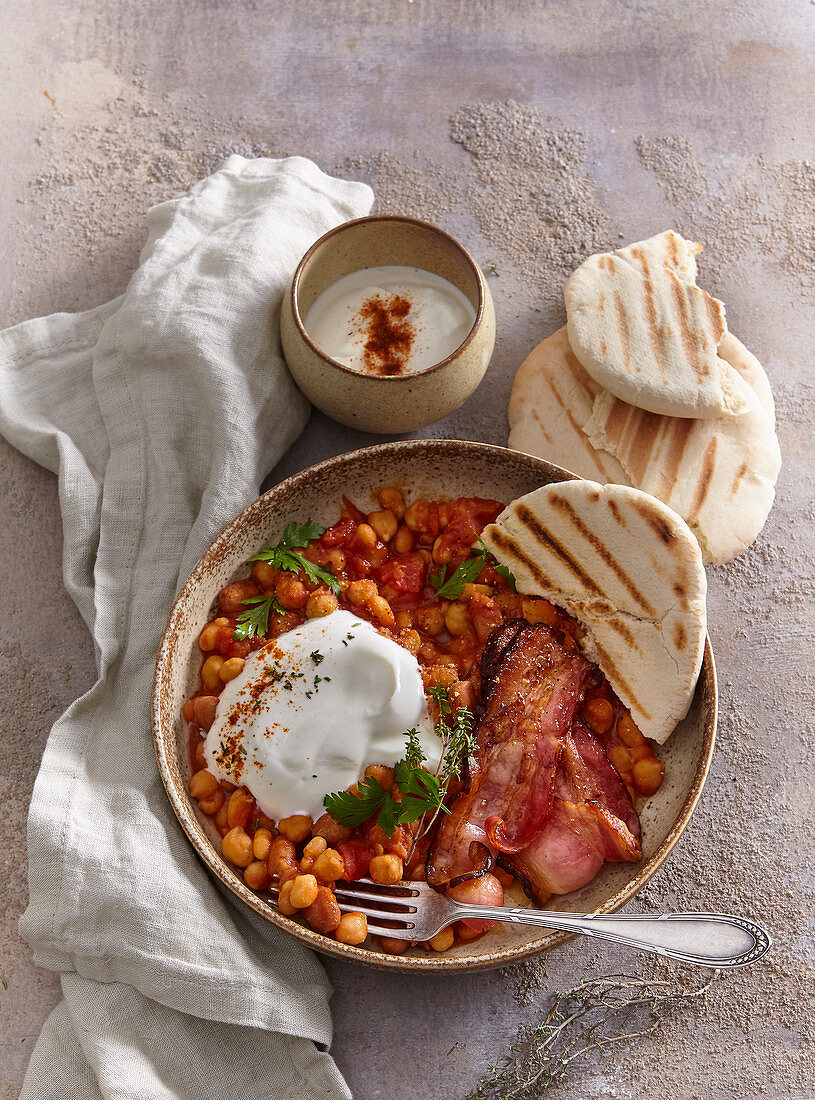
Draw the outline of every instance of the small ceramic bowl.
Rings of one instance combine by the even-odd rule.
[[[213,609],[221,587],[247,574],[246,560],[261,547],[277,539],[288,522],[311,519],[326,526],[336,520],[344,493],[362,509],[375,506],[375,491],[392,484],[412,498],[449,498],[478,494],[507,502],[544,484],[574,479],[574,475],[542,460],[504,448],[468,442],[420,440],[384,444],[332,458],[291,477],[255,501],[230,524],[203,555],[174,603],[160,646],[153,685],[153,729],[161,777],[178,819],[205,864],[242,902],[313,949],[351,961],[388,969],[422,972],[472,970],[512,964],[570,939],[568,934],[519,925],[497,924],[486,936],[441,954],[418,947],[401,956],[388,955],[372,946],[347,946],[279,913],[269,900],[253,892],[220,853],[220,837],[189,794],[190,767],[186,725],[180,713],[185,700],[198,686],[202,656],[197,640]],[[665,861],[689,820],[700,795],[714,749],[717,704],[714,660],[708,641],[691,711],[656,754],[666,763],[666,780],[640,811],[643,857],[638,863],[606,863],[591,883],[575,893],[552,899],[547,908],[572,913],[610,912],[630,901]],[[511,904],[523,904],[523,899],[512,894]]]
[[[478,386],[489,364],[495,340],[495,314],[491,295],[481,270],[469,253],[451,236],[432,224],[410,217],[380,215],[350,221],[328,232],[309,249],[297,267],[289,293],[284,295],[281,317],[281,338],[286,361],[297,384],[313,404],[339,422],[356,429],[377,433],[409,432],[435,422],[459,407]],[[458,348],[444,360],[418,373],[393,376],[370,375],[349,368],[325,354],[307,333],[303,321],[319,294],[344,276],[361,269],[383,265],[405,265],[424,269],[451,281],[470,301],[476,314],[472,328]]]

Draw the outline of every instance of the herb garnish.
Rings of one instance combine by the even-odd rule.
[[[472,556],[461,563],[448,579],[447,574],[447,565],[442,565],[438,571],[429,578],[431,584],[440,598],[455,599],[461,595],[466,584],[473,583],[487,562],[490,552],[480,536],[477,539],[480,549],[471,548]],[[515,592],[516,588],[515,577],[507,566],[496,562],[493,567],[496,573],[505,579]]]
[[[309,520],[299,527],[293,522],[286,527],[276,547],[262,549],[248,561],[268,561],[274,569],[296,572],[304,571],[309,579],[316,583],[325,583],[336,597],[342,593],[338,580],[331,571],[310,561],[297,551],[296,547],[306,547],[310,541],[321,536],[325,529]]]
[[[446,690],[440,686],[431,689],[431,697],[439,704],[440,715],[435,728],[443,747],[441,760],[434,775],[423,768],[426,758],[421,746],[417,729],[411,729],[405,734],[407,741],[405,756],[394,766],[394,780],[399,790],[399,802],[372,777],[363,778],[357,785],[359,794],[344,791],[325,795],[324,804],[328,812],[342,825],[353,828],[377,814],[377,824],[391,837],[397,825],[420,822],[414,838],[414,845],[431,826],[440,812],[449,813],[444,803],[450,781],[459,777],[464,761],[475,749],[472,713],[464,707],[458,708],[451,722],[446,721],[452,710]],[[432,815],[425,826],[425,819],[428,814]]]
[[[236,629],[233,635],[234,640],[241,640],[256,635],[266,636],[268,629],[269,616],[272,609],[279,614],[284,614],[284,610],[274,594],[266,596],[254,596],[246,599],[241,602],[250,606],[238,616]]]

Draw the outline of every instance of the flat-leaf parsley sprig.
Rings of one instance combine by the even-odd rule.
[[[471,548],[471,556],[460,564],[450,577],[447,576],[447,566],[443,565],[429,579],[439,598],[456,599],[461,595],[466,584],[475,582],[491,553],[479,535],[477,539],[479,549]],[[506,580],[514,591],[516,590],[516,580],[508,566],[494,561],[495,572]]]
[[[297,549],[305,547],[313,540],[324,534],[324,528],[309,520],[300,526],[293,522],[287,525],[277,545],[272,548],[263,548],[248,561],[268,561],[273,568],[281,571],[304,572],[313,583],[325,583],[336,597],[342,593],[339,582],[331,571],[306,559]],[[233,637],[240,640],[256,635],[267,635],[270,611],[274,610],[278,614],[285,614],[284,609],[274,595],[249,597],[241,602],[249,608],[238,616],[238,624]]]
[[[434,774],[424,768],[426,760],[416,728],[408,731],[405,755],[394,767],[394,781],[400,791],[398,800],[372,776],[359,781],[356,792],[343,791],[326,795],[324,802],[325,808],[341,824],[352,829],[376,815],[376,820],[388,837],[392,836],[397,825],[419,823],[412,846],[429,830],[439,813],[450,813],[444,803],[450,782],[460,776],[463,760],[476,749],[472,713],[465,708],[459,707],[451,721],[447,721],[452,709],[444,687],[431,688],[431,695],[439,706],[440,715],[435,729],[442,742],[442,757]],[[425,823],[428,813],[431,819]]]

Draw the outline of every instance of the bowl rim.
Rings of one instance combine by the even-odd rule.
[[[161,700],[165,662],[171,646],[173,632],[184,605],[205,572],[229,544],[233,533],[241,528],[270,496],[284,489],[296,489],[298,483],[344,463],[382,450],[406,451],[460,449],[492,452],[497,460],[506,455],[522,457],[540,468],[542,474],[558,480],[583,480],[571,472],[545,460],[505,447],[473,441],[440,439],[420,439],[381,443],[332,456],[289,476],[253,500],[221,532],[204,551],[176,597],[162,634],[155,666],[151,698],[151,714],[154,745],[162,783],[180,825],[205,865],[232,893],[270,923],[276,925],[319,953],[379,969],[407,972],[452,972],[484,970],[508,966],[530,959],[574,938],[574,933],[556,932],[546,935],[545,942],[537,946],[504,947],[463,958],[434,953],[421,956],[391,955],[337,942],[279,913],[245,884],[216,851],[195,814],[190,797],[174,783],[168,752],[175,741],[174,729],[164,730],[161,719]],[[718,710],[717,673],[709,636],[706,632],[703,659],[696,691],[703,683],[711,703],[704,716],[704,734],[701,755],[687,795],[667,836],[633,879],[591,913],[598,915],[615,911],[636,896],[662,866],[682,835],[700,798],[711,765],[716,742]]]
[[[476,337],[485,315],[488,290],[481,268],[466,247],[451,234],[430,222],[406,215],[394,214],[370,215],[345,222],[327,232],[311,245],[298,264],[293,277],[289,292],[289,300],[293,323],[298,333],[312,352],[328,365],[353,378],[369,380],[379,383],[402,383],[416,380],[435,373],[457,359]],[[462,342],[444,359],[419,371],[397,375],[376,375],[353,369],[326,354],[307,332],[299,308],[298,296],[305,267],[321,247],[331,238],[363,224],[375,222],[402,222],[429,230],[453,245],[463,256],[475,275],[478,291],[478,306],[472,326]]]

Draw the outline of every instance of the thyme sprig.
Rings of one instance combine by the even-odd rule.
[[[679,987],[675,983],[624,975],[612,975],[586,981],[558,995],[548,1013],[541,1022],[519,1034],[501,1066],[492,1066],[464,1100],[537,1100],[546,1090],[566,1077],[572,1064],[592,1051],[598,1051],[648,1035],[658,1029],[669,1010],[705,994],[721,972],[715,969],[701,986],[690,989]]]

